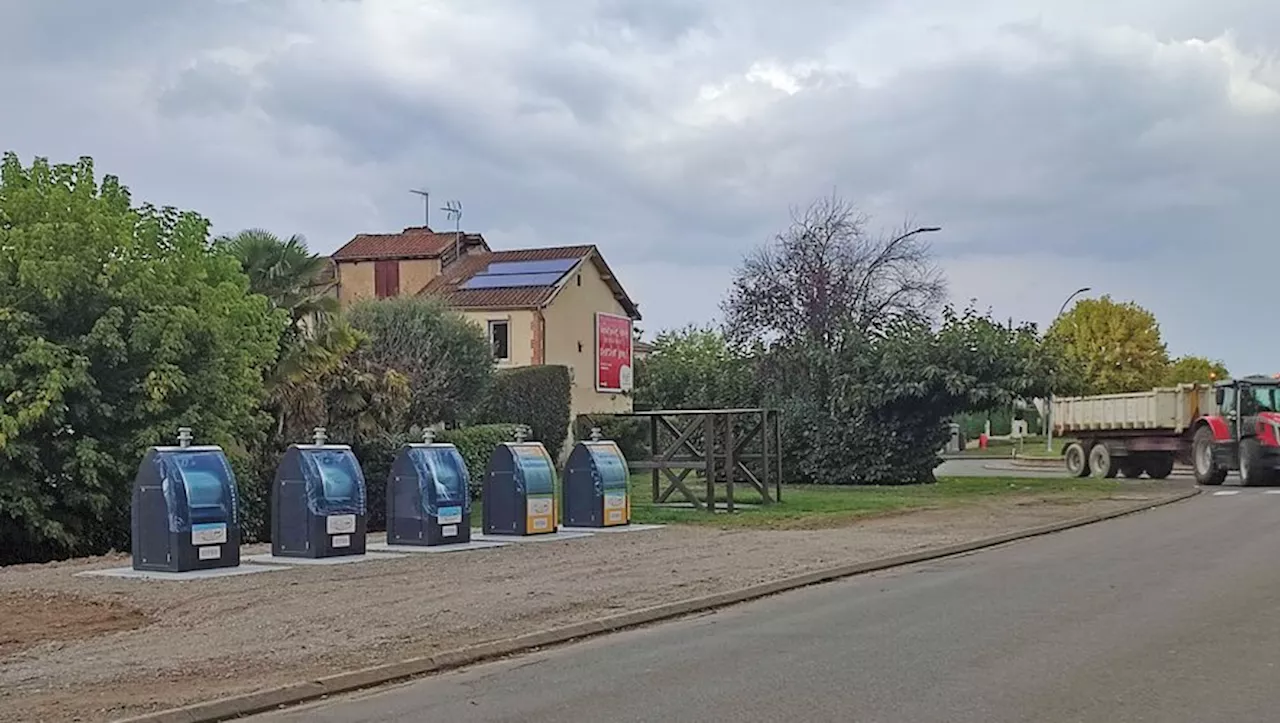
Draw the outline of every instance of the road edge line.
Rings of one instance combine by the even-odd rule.
[[[1109,512],[1053,523],[948,546],[826,568],[770,582],[651,607],[467,647],[317,678],[310,680],[121,719],[113,723],[215,723],[327,697],[385,685],[526,652],[739,604],[810,586],[879,571],[945,558],[1119,518],[1190,499],[1201,494],[1198,489]]]

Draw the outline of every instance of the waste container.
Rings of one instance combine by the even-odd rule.
[[[553,461],[541,442],[523,442],[523,434],[519,434],[516,441],[498,445],[492,453],[483,484],[482,530],[487,535],[530,535],[554,533],[557,529],[555,497],[555,470]]]
[[[239,566],[240,533],[235,477],[222,448],[217,446],[191,446],[191,429],[180,428],[178,446],[153,446],[145,454],[134,480],[131,505],[132,566],[136,570],[174,572]]]
[[[327,444],[324,428],[317,428],[313,444],[290,445],[277,468],[272,491],[272,552],[274,556],[311,558],[320,558],[364,554],[366,550],[366,487],[360,464],[349,446]]]
[[[394,461],[388,478],[386,495],[387,515],[387,544],[392,545],[435,545],[470,542],[471,536],[471,514],[468,473],[462,456],[454,445],[434,442],[434,435],[429,429],[424,435],[424,443],[403,445]]]
[[[578,442],[571,451],[566,465],[562,491],[564,524],[570,527],[605,527],[630,524],[630,504],[628,492],[628,464],[616,442],[601,439],[599,429],[595,428],[589,441]]]

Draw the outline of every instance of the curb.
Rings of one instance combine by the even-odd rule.
[[[733,605],[805,587],[872,572],[958,555],[1126,516],[1199,496],[1198,488],[1171,497],[1114,511],[993,536],[965,543],[828,568],[746,588],[670,603],[469,647],[328,676],[266,690],[223,698],[118,720],[114,723],[213,723],[361,689],[369,688],[555,645]]]

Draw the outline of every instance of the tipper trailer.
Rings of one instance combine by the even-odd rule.
[[[1192,465],[1199,484],[1221,485],[1229,471],[1239,471],[1244,486],[1265,485],[1276,481],[1280,467],[1280,379],[1261,375],[1217,382],[1213,386],[1188,384],[1142,392],[1053,399],[1052,406],[1053,434],[1076,439],[1063,452],[1066,469],[1071,476],[1124,477],[1135,478],[1145,474],[1154,479],[1168,478],[1176,462]]]

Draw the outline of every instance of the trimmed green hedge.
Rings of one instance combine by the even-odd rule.
[[[480,499],[484,476],[493,450],[501,443],[514,441],[516,430],[522,425],[510,423],[496,423],[479,425],[443,431],[435,438],[439,441],[454,444],[458,449],[466,464],[470,480],[470,492],[472,499]]]
[[[498,371],[488,396],[481,406],[477,421],[484,423],[512,423],[528,425],[532,430],[531,439],[542,442],[552,457],[558,460],[569,431],[571,398],[571,382],[569,368],[558,365],[542,365]]]
[[[652,458],[650,447],[650,422],[647,418],[601,415],[592,416],[582,415],[575,420],[575,435],[578,440],[589,440],[592,426],[599,426],[603,438],[615,442],[624,456],[628,461],[647,460]],[[594,425],[589,421],[594,419]]]

